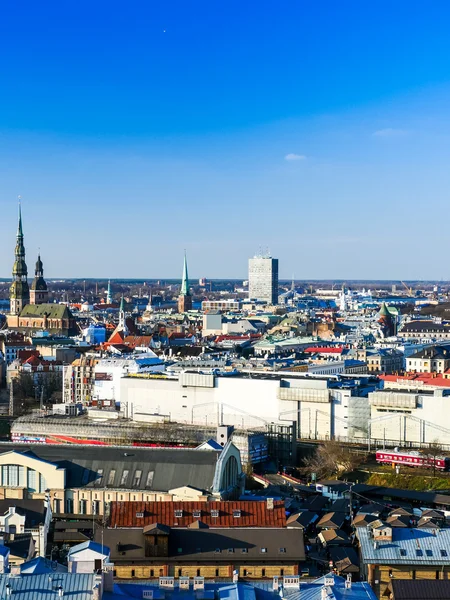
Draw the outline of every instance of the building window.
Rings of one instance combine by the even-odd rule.
[[[241,553],[246,554],[248,553],[248,548],[242,548],[241,551]]]
[[[262,577],[265,577],[266,573],[266,569],[264,567],[262,570]]]
[[[279,553],[286,553],[286,548],[282,547],[283,548],[279,548]]]
[[[266,547],[262,547],[260,550],[261,553],[267,553],[267,549]]]
[[[247,576],[247,569],[243,569],[243,576]]]
[[[197,569],[197,577],[200,577],[201,575],[201,569]]]
[[[416,572],[414,569],[412,572],[412,579],[415,580],[416,578]]]
[[[219,510],[215,509],[212,509],[211,512],[211,517],[216,518],[220,517],[219,516]]]
[[[154,577],[154,569],[150,569],[150,577]]]
[[[179,509],[178,509],[174,511],[174,514],[175,518],[182,518],[183,516],[183,510]]]
[[[103,469],[99,469],[97,472],[97,476],[95,481],[95,485],[99,486],[102,484],[103,478]]]
[[[178,570],[178,577],[181,577],[182,575],[182,570],[180,567]]]
[[[193,517],[198,519],[201,518],[201,510],[193,510]]]
[[[132,569],[131,572],[131,577],[135,577],[135,569]]]
[[[146,486],[147,488],[151,488],[152,487],[154,475],[154,471],[149,471],[147,477]]]
[[[435,575],[435,579],[439,580],[440,578],[440,571],[438,570],[436,570]]]
[[[129,470],[124,470],[122,474],[122,476],[120,482],[120,487],[125,487],[128,478]]]
[[[238,510],[233,510],[233,517],[236,518],[240,518],[241,516],[241,510],[237,509]]]
[[[139,487],[140,485],[142,474],[142,470],[136,470],[134,475],[133,482],[133,487]]]
[[[218,577],[219,575],[219,570],[217,567],[215,571],[215,576]]]
[[[284,576],[284,570],[282,567],[280,570],[280,576]]]
[[[114,485],[115,475],[116,471],[115,469],[111,469],[109,473],[108,478],[107,485],[110,486]]]

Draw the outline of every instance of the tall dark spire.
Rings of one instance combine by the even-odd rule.
[[[10,308],[11,314],[18,315],[26,304],[28,304],[30,297],[27,279],[27,266],[25,260],[25,252],[23,231],[22,222],[21,205],[19,201],[18,228],[16,238],[15,255],[15,259],[12,272],[13,280],[10,290]]]
[[[43,276],[44,275],[43,264],[39,252],[38,259],[35,266],[35,277],[31,285],[30,292],[30,304],[45,304],[48,300],[48,288]]]

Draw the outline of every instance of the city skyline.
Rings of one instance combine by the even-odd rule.
[[[0,47],[4,56],[0,100],[0,277],[10,276],[18,195],[22,195],[27,256],[34,258],[40,247],[48,277],[181,278],[182,255],[186,248],[193,275],[214,278],[246,278],[247,261],[260,246],[268,246],[280,262],[280,278],[319,279],[450,280],[445,220],[436,217],[448,208],[450,145],[448,56],[450,50],[445,26],[450,8],[444,1],[426,8],[418,4],[381,2],[376,9],[353,1],[338,7],[329,1],[316,6],[289,2],[278,12],[266,1],[256,9],[233,2],[220,10],[205,1],[189,7],[175,0],[170,6],[130,6],[116,13],[104,2],[65,7],[53,2],[45,14],[33,3],[5,8],[1,26]],[[417,242],[434,253],[417,252]],[[114,260],[105,259],[105,248],[114,254]]]

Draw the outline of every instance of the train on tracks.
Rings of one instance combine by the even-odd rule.
[[[442,471],[450,471],[450,457],[429,455],[414,451],[409,452],[399,450],[397,447],[392,450],[387,450],[385,449],[376,451],[376,459],[377,463],[381,464],[402,465],[412,467],[417,467],[434,469]]]

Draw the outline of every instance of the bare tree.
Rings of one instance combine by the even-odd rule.
[[[362,461],[361,457],[340,443],[334,440],[330,440],[323,443],[318,446],[313,456],[304,460],[303,465],[302,472],[306,474],[316,473],[316,475],[319,479],[334,476],[339,477],[345,473],[353,471]]]
[[[429,445],[424,453],[427,459],[428,464],[432,466],[433,470],[433,477],[437,476],[436,475],[436,462],[437,458],[441,456],[443,451],[442,445],[440,444],[438,439],[434,439]]]

